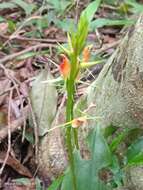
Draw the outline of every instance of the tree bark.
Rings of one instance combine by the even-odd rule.
[[[119,46],[114,53],[110,58],[99,75],[96,81],[94,81],[88,90],[87,94],[84,98],[87,104],[87,108],[94,104],[94,106],[89,109],[89,114],[94,117],[98,117],[98,121],[103,128],[108,126],[112,124],[119,127],[143,127],[143,15],[141,15],[138,20],[137,24],[132,28],[128,32]],[[126,189],[143,190],[143,167],[135,167],[131,169],[127,175]],[[89,125],[92,129],[95,125],[96,127],[97,120],[92,120]]]

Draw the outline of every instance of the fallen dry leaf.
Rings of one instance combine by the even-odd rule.
[[[32,176],[31,172],[23,165],[20,163],[20,161],[15,158],[14,158],[9,155],[9,156],[6,163],[8,165],[20,174],[31,178]],[[6,156],[6,153],[4,152],[0,152],[0,163],[3,163]]]
[[[0,83],[0,94],[4,93],[4,92],[10,88],[11,82],[9,79],[3,79],[5,80],[1,80]],[[5,97],[6,99],[7,94],[2,94],[4,95],[0,95],[0,106],[4,103]]]

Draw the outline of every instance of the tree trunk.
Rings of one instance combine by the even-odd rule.
[[[112,123],[114,126],[125,127],[143,127],[143,15],[141,15],[135,27],[130,29],[117,49],[107,62],[96,81],[89,87],[87,94],[85,98],[87,102],[87,107],[92,107],[89,110],[89,114],[94,117],[98,117],[98,121],[103,128],[108,126]],[[143,190],[143,168],[139,167],[135,167],[129,170],[127,177],[127,185],[126,189]],[[96,126],[97,120],[92,120],[89,126],[92,127]],[[93,103],[95,105],[92,108]]]

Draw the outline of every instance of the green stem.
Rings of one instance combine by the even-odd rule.
[[[77,185],[76,181],[75,168],[74,163],[73,150],[74,148],[72,144],[72,135],[71,131],[72,129],[71,125],[69,125],[66,130],[66,136],[67,148],[69,160],[72,176],[72,178],[74,190],[77,190]],[[67,80],[67,98],[66,115],[66,122],[68,122],[72,120],[73,120],[73,113],[74,97],[74,81],[70,80]]]

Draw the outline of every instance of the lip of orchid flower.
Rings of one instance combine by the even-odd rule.
[[[66,55],[62,54],[60,55],[62,59],[62,61],[59,67],[60,67],[60,72],[64,79],[67,79],[69,77],[71,68],[69,60]]]
[[[87,120],[87,118],[85,117],[78,117],[80,118],[73,119],[72,122],[72,127],[74,128],[78,128],[85,124],[86,124]]]

